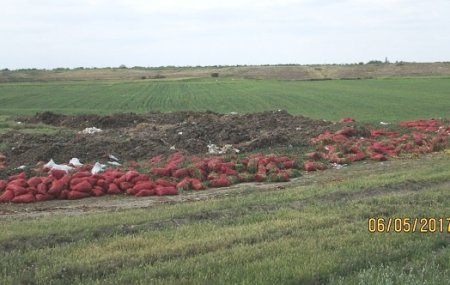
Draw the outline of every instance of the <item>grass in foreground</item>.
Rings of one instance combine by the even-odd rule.
[[[370,234],[367,229],[367,219],[374,216],[397,217],[449,217],[448,208],[450,200],[450,162],[447,156],[436,155],[417,160],[388,162],[383,164],[358,165],[342,170],[331,170],[317,175],[317,183],[300,185],[279,189],[262,190],[250,187],[241,195],[206,201],[180,204],[155,206],[150,208],[73,216],[56,216],[26,220],[2,219],[0,237],[1,284],[27,283],[46,284],[174,284],[218,284],[229,283],[252,284],[445,284],[450,278],[450,233]]]
[[[183,111],[201,111],[210,110],[223,113],[236,112],[256,112],[269,110],[284,109],[293,114],[299,114],[319,119],[337,120],[349,115],[360,121],[396,121],[408,119],[439,117],[447,117],[450,106],[450,78],[416,78],[402,78],[355,80],[305,81],[249,80],[224,78],[213,79],[117,81],[50,82],[46,83],[16,83],[0,84],[0,114],[16,115],[21,114],[32,114],[46,110],[61,113],[91,113],[108,114],[116,112],[137,112],[160,111],[164,112]]]

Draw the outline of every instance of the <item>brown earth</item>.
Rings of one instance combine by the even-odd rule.
[[[220,147],[226,144],[231,144],[243,152],[252,151],[274,147],[307,147],[311,138],[316,136],[326,130],[334,127],[332,122],[311,119],[301,116],[293,116],[285,111],[268,112],[247,114],[219,114],[211,112],[198,113],[192,112],[133,114],[116,114],[108,116],[89,115],[73,116],[64,115],[47,112],[39,113],[32,117],[21,117],[17,120],[29,123],[43,123],[55,126],[61,127],[57,133],[51,135],[47,134],[28,134],[13,132],[0,135],[0,141],[7,146],[5,152],[8,166],[15,167],[22,165],[32,166],[38,161],[47,161],[52,158],[58,163],[68,162],[72,157],[77,157],[83,162],[93,162],[100,160],[106,161],[106,156],[111,153],[123,161],[130,160],[143,160],[159,154],[168,154],[174,151],[169,148],[173,147],[187,154],[207,154],[207,144],[213,143]],[[104,131],[96,134],[77,134],[86,127],[98,127]]]
[[[26,70],[0,70],[0,82],[34,82],[84,80],[166,80],[206,77],[210,77],[212,73],[218,73],[220,77],[286,80],[308,80],[341,79],[372,78],[398,76],[450,76],[450,62],[423,63],[400,62],[387,64],[382,63],[376,64],[336,64],[314,65],[279,65],[233,66],[187,67],[170,67],[148,68],[137,67],[131,68],[90,68],[43,70],[30,69]]]

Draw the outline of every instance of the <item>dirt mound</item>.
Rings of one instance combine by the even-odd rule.
[[[315,120],[301,116],[293,116],[284,111],[269,112],[246,114],[219,114],[211,112],[204,112],[150,113],[141,115],[133,114],[116,114],[108,116],[89,115],[69,116],[45,112],[32,117],[19,119],[23,121],[48,124],[67,127],[52,135],[40,134],[9,133],[0,135],[0,139],[6,146],[4,153],[7,157],[9,166],[29,165],[41,160],[46,161],[52,158],[59,162],[65,162],[76,156],[83,161],[93,161],[105,158],[107,154],[113,154],[124,160],[134,159],[138,160],[145,159],[158,154],[166,154],[172,152],[171,147],[189,154],[205,154],[207,150],[207,145],[211,143],[219,145],[230,144],[244,152],[271,147],[308,146],[310,139],[328,129],[333,128],[333,123],[320,120]],[[93,126],[103,129],[102,133],[81,135],[77,133],[84,128]]]
[[[59,127],[80,128],[96,127],[105,129],[108,128],[122,128],[131,126],[144,121],[145,117],[132,113],[122,113],[105,116],[101,116],[93,114],[79,115],[68,115],[58,114],[51,112],[45,112],[39,113],[32,117],[20,117],[16,120],[29,123],[42,123]]]

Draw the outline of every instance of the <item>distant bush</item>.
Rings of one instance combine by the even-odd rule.
[[[383,64],[383,62],[379,60],[372,60],[368,62],[366,63],[368,64]]]
[[[219,78],[219,73],[211,73],[211,77],[217,78],[218,76]]]

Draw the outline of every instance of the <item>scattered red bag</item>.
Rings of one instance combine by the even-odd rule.
[[[134,185],[132,183],[128,182],[121,182],[119,185],[121,190],[125,191],[131,188],[133,188]]]
[[[54,178],[59,180],[60,179],[65,175],[67,174],[66,171],[63,170],[53,169],[49,172],[51,172],[51,174]]]
[[[173,174],[173,177],[182,178],[189,176],[189,174],[190,174],[188,169],[186,168],[182,168],[175,170]]]
[[[48,189],[48,194],[50,194],[54,196],[58,196],[62,190],[64,190],[66,186],[64,182],[65,181],[58,180],[54,180],[56,181],[53,181],[49,190]]]
[[[25,179],[17,179],[15,180],[14,180],[8,183],[8,185],[15,185],[23,187],[27,187],[28,185]]]
[[[371,159],[373,160],[380,161],[385,161],[386,159],[386,157],[382,154],[378,153],[374,153],[371,155]]]
[[[68,194],[70,191],[66,189],[64,189],[64,191],[63,189],[57,197],[58,197],[58,198],[63,200],[68,199]]]
[[[4,203],[7,202],[11,202],[14,197],[14,195],[13,191],[9,190],[6,190],[0,197],[0,202]]]
[[[0,192],[1,192],[6,189],[7,183],[8,185],[7,181],[3,180],[0,180]]]
[[[45,201],[52,200],[55,198],[52,195],[46,194],[37,193],[36,196],[36,201]]]
[[[42,194],[47,194],[48,190],[47,185],[43,183],[42,183],[38,185],[37,186],[37,193]]]
[[[304,170],[309,172],[312,171],[316,171],[317,169],[314,162],[312,161],[307,161],[305,162],[304,163]]]
[[[191,179],[191,183],[193,191],[194,190],[201,190],[205,189],[204,185],[202,183],[199,179]]]
[[[107,193],[110,194],[120,194],[121,192],[121,191],[117,185],[113,183],[111,183],[108,188]]]
[[[89,197],[92,196],[88,193],[84,192],[73,191],[69,191],[67,195],[67,198],[72,200],[76,199],[80,199]]]
[[[155,195],[156,193],[155,189],[150,190],[148,189],[144,189],[140,190],[137,194],[135,194],[136,197],[140,197],[151,196]]]
[[[190,179],[186,177],[187,178],[185,178],[178,183],[177,182],[176,188],[178,189],[185,190],[183,191],[189,190],[191,185],[191,181]]]
[[[128,183],[129,182],[135,177],[139,176],[139,172],[131,170],[125,173],[125,179]]]
[[[165,179],[160,178],[155,181],[155,182],[158,186],[159,185],[167,187],[176,187],[176,183],[165,180]]]
[[[28,179],[27,183],[28,185],[33,187],[37,187],[38,184],[42,183],[42,179],[39,177],[33,177],[29,179]]]
[[[21,172],[21,173],[9,177],[8,181],[13,181],[17,179],[26,179],[26,174],[25,172]]]
[[[173,186],[166,186],[168,187],[161,186],[157,186],[155,191],[156,195],[160,196],[169,195],[177,195],[178,193],[177,189]]]
[[[31,203],[35,201],[35,196],[34,198],[33,194],[29,193],[30,194],[24,194],[19,196],[15,196],[11,201],[14,203]]]
[[[10,190],[14,193],[14,196],[21,196],[19,195],[27,194],[28,192],[24,187],[14,184],[10,184],[12,183],[8,184],[7,188],[5,189]]]
[[[71,188],[72,191],[82,192],[86,193],[90,193],[90,192],[92,189],[92,187],[90,183],[86,181],[83,181],[77,184],[72,187]]]
[[[145,189],[149,190],[154,188],[155,187],[155,183],[152,181],[145,181],[138,183],[132,188],[138,192],[142,190]]]
[[[169,169],[161,168],[152,168],[148,171],[151,173],[157,176],[169,176],[170,172],[170,170]]]
[[[214,187],[227,187],[231,185],[231,183],[228,179],[224,177],[219,177],[221,178],[215,179],[210,181],[209,186]]]
[[[99,186],[95,186],[92,190],[92,193],[95,194],[93,195],[97,197],[102,196],[105,194],[103,189],[101,189],[103,188]]]
[[[87,171],[80,171],[82,172],[77,172],[71,177],[74,178],[81,178],[88,177],[92,176],[91,172]]]

